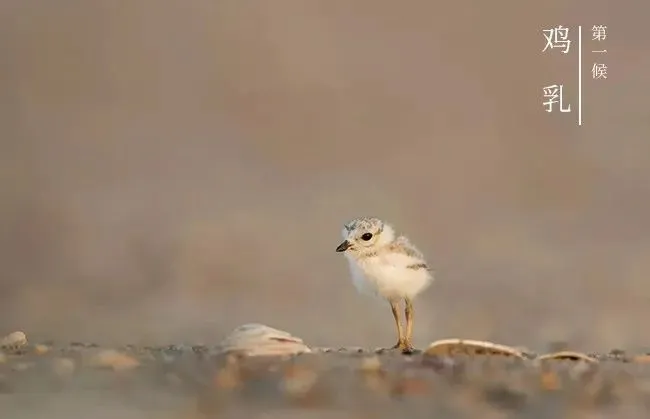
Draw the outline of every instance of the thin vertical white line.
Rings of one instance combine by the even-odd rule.
[[[578,125],[581,126],[582,124],[582,27],[578,25]]]

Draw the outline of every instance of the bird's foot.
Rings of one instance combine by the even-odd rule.
[[[410,342],[404,342],[401,347],[398,348],[401,350],[402,354],[405,354],[409,355],[414,353],[415,352],[415,348],[413,346]]]
[[[407,341],[399,340],[395,345],[390,348],[385,349],[384,351],[392,351],[399,350],[404,354],[410,354],[414,353],[415,349],[410,342],[405,342]]]

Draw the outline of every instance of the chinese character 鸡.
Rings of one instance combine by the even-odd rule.
[[[560,25],[558,27],[550,29],[546,29],[542,31],[546,40],[546,44],[542,52],[546,51],[549,47],[551,49],[558,48],[565,48],[562,52],[566,54],[569,50],[571,42],[568,38],[569,28],[566,28]]]

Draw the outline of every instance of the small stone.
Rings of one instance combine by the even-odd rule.
[[[343,347],[338,349],[338,352],[345,353],[364,353],[365,351],[365,349],[361,347]]]
[[[139,366],[140,362],[136,359],[128,355],[112,349],[104,349],[91,356],[88,363],[92,366],[102,368],[111,368],[116,371],[120,371],[129,370]]]
[[[322,347],[318,348],[312,348],[311,351],[315,353],[329,353],[333,351],[333,349],[328,347]]]
[[[34,349],[34,353],[35,353],[38,355],[42,355],[46,354],[49,350],[50,349],[48,346],[41,344],[36,344],[33,349]]]
[[[4,338],[0,339],[0,348],[18,348],[27,344],[27,340],[26,336],[23,332],[19,331],[15,331],[5,336]]]
[[[337,349],[336,348],[336,352],[341,353],[346,353],[363,352],[358,350],[361,348],[353,347],[341,347]]]

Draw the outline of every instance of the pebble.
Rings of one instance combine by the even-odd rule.
[[[330,353],[334,351],[335,350],[329,347],[320,347],[318,348],[312,348],[311,351],[315,353]]]
[[[360,347],[342,347],[337,350],[337,352],[344,353],[364,353],[366,350],[364,348]]]
[[[131,356],[113,349],[103,349],[90,356],[88,360],[88,365],[101,368],[111,368],[116,371],[120,371],[129,370],[137,367],[141,364],[138,360]]]
[[[34,353],[35,353],[38,355],[42,355],[46,354],[49,350],[50,349],[48,346],[41,344],[36,344],[33,349],[34,349]]]

